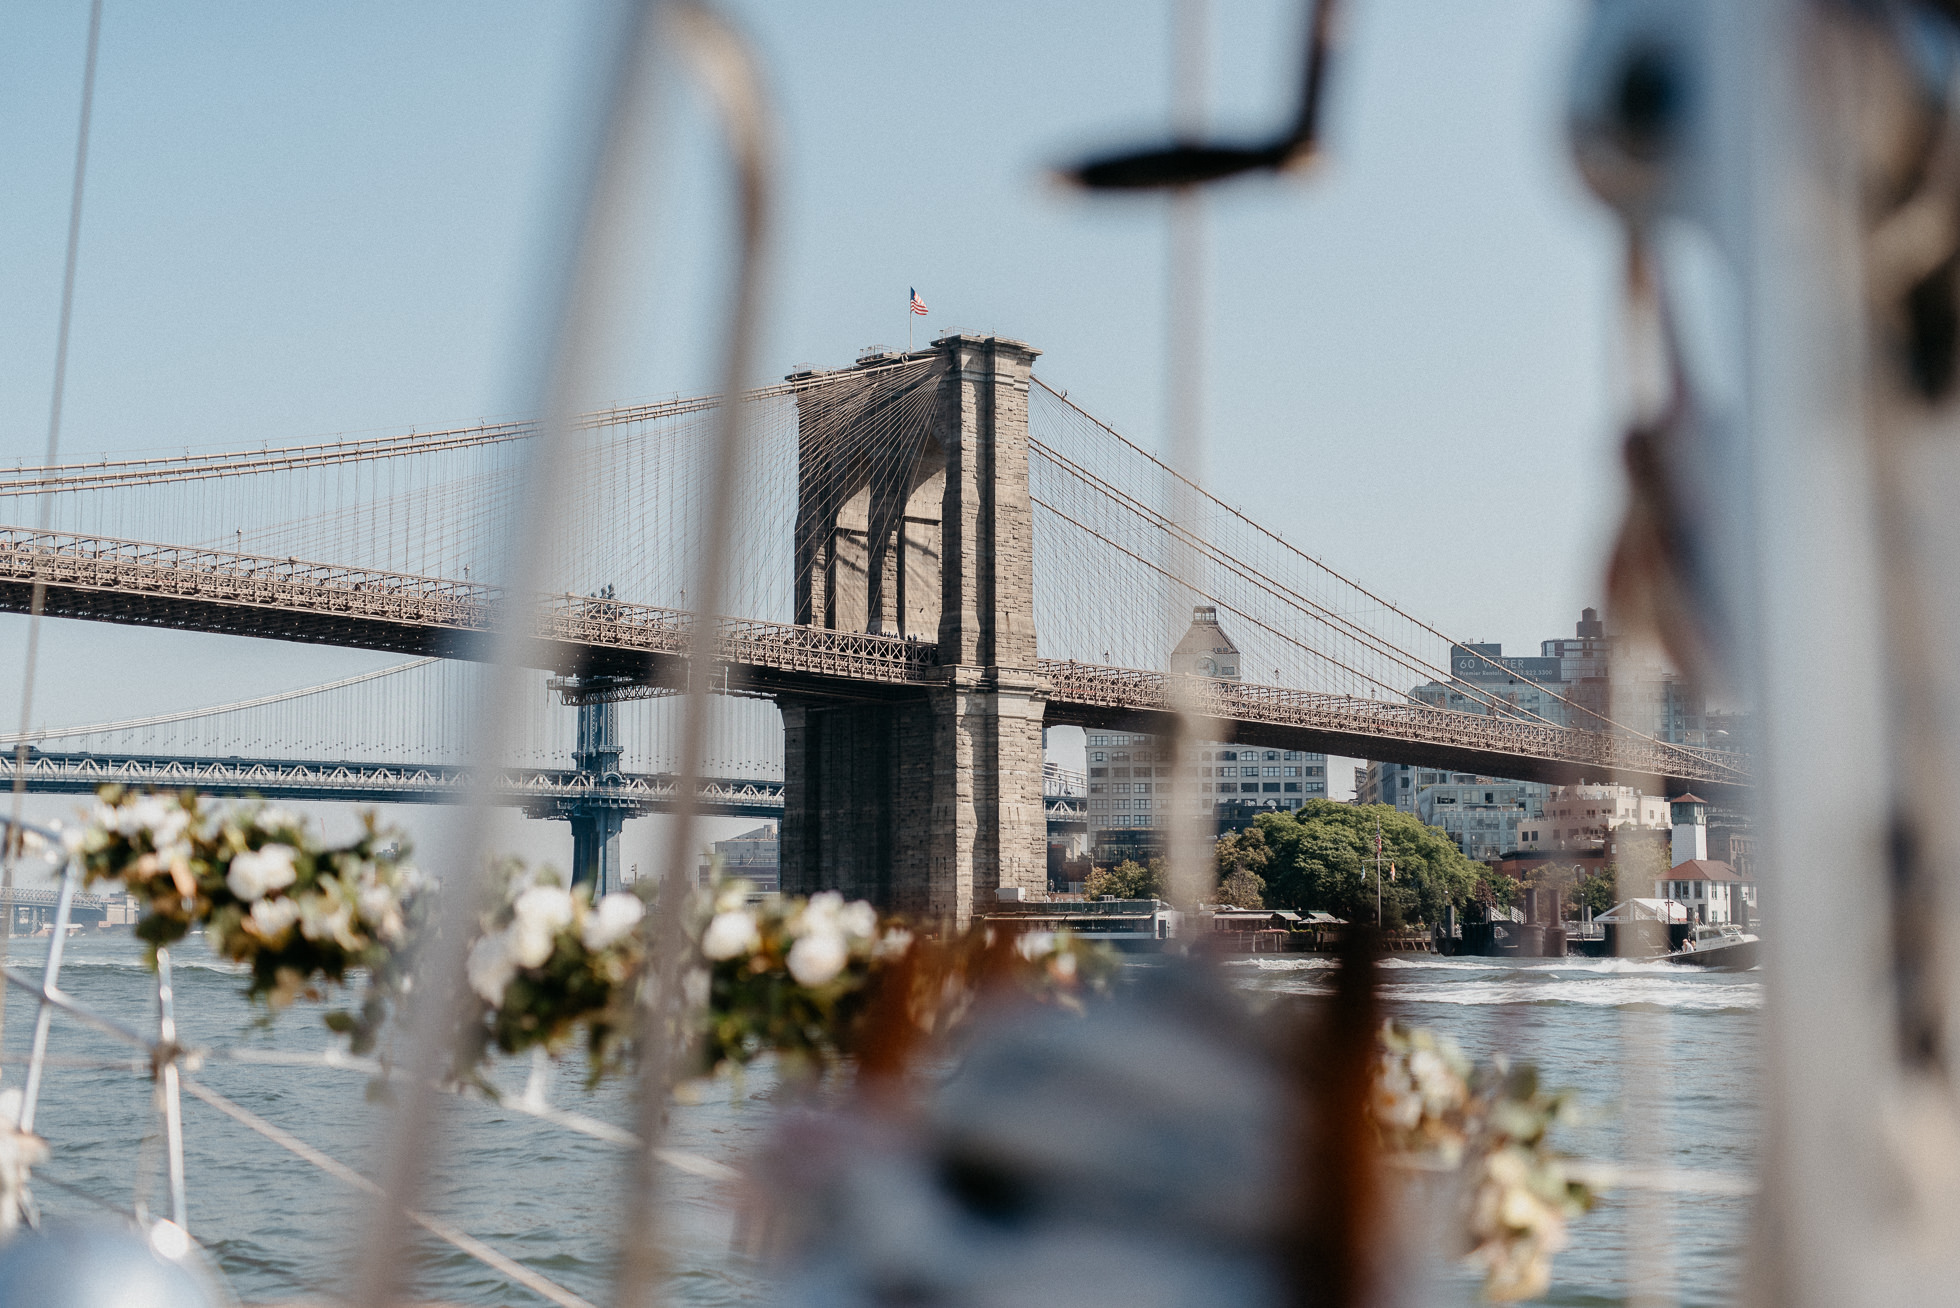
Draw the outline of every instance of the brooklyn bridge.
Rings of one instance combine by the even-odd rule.
[[[514,421],[286,446],[16,468],[0,482],[0,521],[50,524],[0,526],[0,609],[27,612],[38,585],[48,616],[387,651],[410,662],[334,683],[194,712],[40,730],[25,741],[29,790],[72,793],[108,780],[304,798],[444,802],[463,790],[469,672],[495,632],[520,632],[537,681],[537,729],[486,789],[496,801],[572,822],[579,875],[616,881],[623,821],[673,803],[677,767],[658,715],[662,698],[706,675],[723,708],[698,802],[710,813],[781,813],[784,889],[838,889],[907,912],[962,918],[1006,888],[1045,885],[1044,828],[1080,821],[1080,785],[1043,762],[1043,727],[1067,725],[1168,734],[1181,713],[1197,737],[1536,781],[1605,780],[1718,795],[1749,784],[1744,758],[1660,739],[1548,693],[1526,701],[1451,675],[1453,639],[1204,492],[1033,374],[1037,350],[1002,337],[950,334],[921,352],[871,352],[846,369],[802,372],[738,398],[752,442],[726,615],[689,610],[716,396],[676,398],[587,414],[565,480],[577,490],[550,550],[554,594],[509,594],[486,578],[515,513],[530,422]],[[1232,676],[1172,668],[1173,613],[1211,605],[1244,652]],[[714,623],[715,664],[691,670],[688,654],[698,622]],[[1412,692],[1440,683],[1471,711],[1433,707]]]

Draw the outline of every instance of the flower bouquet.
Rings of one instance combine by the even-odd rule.
[[[1470,1260],[1485,1270],[1485,1297],[1507,1302],[1541,1296],[1549,1287],[1553,1255],[1567,1245],[1566,1222],[1590,1209],[1596,1198],[1589,1186],[1567,1173],[1566,1159],[1550,1147],[1549,1132],[1576,1113],[1570,1096],[1541,1090],[1534,1069],[1498,1060],[1488,1067],[1476,1068],[1449,1039],[1391,1022],[1384,1027],[1373,1093],[1373,1113],[1386,1150],[1419,1167],[1454,1171],[1468,1164],[1467,1240]]]
[[[918,936],[897,921],[881,922],[870,904],[825,891],[806,900],[752,897],[746,882],[729,880],[696,902],[696,935],[703,969],[693,973],[705,1070],[745,1064],[766,1051],[781,1056],[790,1075],[803,1075],[851,1054],[872,1075],[897,1073],[915,1045],[956,1025],[983,993],[1010,993],[1039,1001],[1077,1004],[1082,991],[1105,987],[1116,965],[1109,953],[1066,933],[1010,933],[982,925],[943,940]]]
[[[105,786],[87,825],[70,835],[71,849],[81,861],[88,883],[119,882],[143,908],[135,933],[154,950],[170,946],[198,926],[206,928],[215,953],[250,967],[249,995],[280,1008],[302,993],[317,998],[316,979],[339,983],[353,967],[390,970],[412,924],[418,875],[403,859],[402,842],[365,817],[362,834],[349,844],[328,847],[315,839],[298,816],[253,801],[218,810],[203,808],[194,792],[137,795],[117,786]]]
[[[487,919],[467,958],[467,978],[482,1007],[466,1057],[472,1067],[492,1045],[509,1054],[540,1046],[556,1053],[584,1026],[593,1081],[616,1064],[633,1029],[632,1000],[647,956],[638,927],[646,911],[644,902],[632,891],[613,892],[593,901],[590,886],[562,887],[551,869],[533,875],[517,863],[504,867],[506,891],[501,907]]]

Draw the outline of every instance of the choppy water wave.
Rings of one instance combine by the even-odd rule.
[[[1499,1005],[1576,1005],[1598,1008],[1644,1008],[1701,1012],[1747,1012],[1761,1008],[1762,990],[1759,972],[1723,973],[1686,968],[1660,960],[1605,959],[1477,959],[1418,956],[1383,960],[1383,996],[1392,1001],[1470,1006]],[[1229,973],[1243,989],[1276,993],[1323,993],[1328,989],[1333,960],[1320,956],[1247,959],[1230,965]]]

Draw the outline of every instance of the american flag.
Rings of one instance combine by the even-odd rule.
[[[915,289],[911,287],[909,308],[912,314],[924,316],[928,313],[928,308]]]

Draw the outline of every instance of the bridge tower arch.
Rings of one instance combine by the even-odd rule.
[[[842,630],[886,632],[937,641],[939,679],[922,694],[861,703],[785,695],[785,801],[781,845],[782,886],[792,894],[834,890],[925,921],[964,923],[1005,888],[1041,889],[1046,878],[1041,733],[1048,688],[1038,671],[1033,614],[1033,517],[1028,484],[1028,397],[1035,348],[1008,338],[955,334],[933,341],[932,404],[924,429],[898,433],[869,408],[842,428],[804,421],[799,439],[799,507],[795,531],[797,622]],[[859,364],[867,372],[895,362],[884,357]]]

